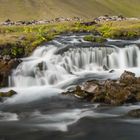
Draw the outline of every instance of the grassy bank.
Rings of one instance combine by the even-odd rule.
[[[100,23],[88,26],[80,23],[68,22],[58,23],[43,25],[21,26],[0,26],[0,47],[3,51],[2,50],[1,55],[10,55],[13,57],[22,57],[23,55],[27,55],[31,53],[37,46],[43,43],[51,40],[58,35],[62,33],[73,32],[90,32],[94,34],[99,34],[105,38],[132,38],[140,37],[140,21],[136,20],[134,21],[117,21],[111,22],[113,21],[108,22]]]

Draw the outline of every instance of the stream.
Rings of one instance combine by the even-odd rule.
[[[122,106],[114,107],[104,106],[100,106],[100,104],[91,103],[79,100],[73,97],[67,97],[60,94],[68,89],[72,89],[76,84],[81,84],[85,81],[93,79],[96,80],[117,79],[126,70],[133,72],[138,76],[140,76],[140,40],[131,41],[133,40],[113,40],[109,39],[105,44],[90,43],[83,40],[83,37],[87,34],[81,33],[82,34],[68,35],[62,35],[47,43],[42,46],[40,46],[33,52],[31,56],[22,59],[22,63],[14,70],[9,78],[9,87],[0,89],[0,91],[7,91],[11,89],[15,90],[18,94],[4,101],[4,103],[0,103],[0,140],[78,140],[102,140],[102,139],[106,140],[110,139],[117,140],[139,140],[140,135],[139,131],[140,127],[140,119],[134,119],[124,116],[129,110],[140,108],[139,103],[133,105],[129,104]]]

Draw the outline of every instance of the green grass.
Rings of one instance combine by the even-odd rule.
[[[6,49],[6,50],[2,51],[5,53],[2,55],[6,55],[8,54],[13,56],[11,57],[16,57],[20,56],[20,52],[22,53],[21,48],[19,51],[19,47],[16,46],[22,46],[26,55],[30,54],[36,47],[43,43],[51,40],[58,35],[59,35],[62,33],[69,32],[90,31],[94,32],[95,28],[95,26],[86,26],[79,24],[81,23],[76,23],[70,22],[72,23],[66,22],[62,23],[54,24],[42,25],[24,26],[0,26],[0,47],[2,47]],[[11,49],[9,53],[9,47],[7,51],[7,46],[10,46]]]
[[[140,20],[138,21],[122,21],[106,22],[102,23],[100,27],[98,29],[101,33],[103,37],[110,38],[125,38],[129,39],[129,38],[131,39],[136,37],[140,37]]]
[[[85,37],[84,39],[88,41],[96,42],[100,42],[101,43],[105,41],[105,38],[133,38],[140,37],[140,20],[136,20],[134,21],[122,21],[106,22],[90,26],[82,25],[81,23],[77,22],[68,22],[49,24],[45,25],[15,26],[0,26],[0,46],[3,50],[1,55],[9,55],[13,57],[22,57],[30,54],[35,48],[43,43],[51,40],[55,37],[63,33],[72,32],[89,32],[94,35],[94,33],[96,34],[97,33],[101,35],[100,37],[90,36],[90,35]]]
[[[106,39],[104,37],[100,36],[86,35],[84,38],[85,41],[94,42],[98,43],[102,43],[106,42]]]
[[[112,15],[119,15],[121,14],[125,16],[132,17],[140,17],[140,0],[0,0],[0,19],[1,21],[5,20],[9,18],[13,20],[22,20],[41,19],[51,19],[57,17],[70,17],[77,16],[85,18],[89,18],[107,14]]]

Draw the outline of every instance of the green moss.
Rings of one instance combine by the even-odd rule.
[[[102,43],[106,41],[107,40],[103,37],[101,36],[98,36],[88,35],[84,37],[84,40],[87,41],[99,43]]]
[[[102,23],[98,29],[102,36],[106,38],[126,38],[130,39],[132,38],[139,37],[140,35],[140,21],[138,20],[139,21],[133,20],[135,21],[118,21],[110,22]]]

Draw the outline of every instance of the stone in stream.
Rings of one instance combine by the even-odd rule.
[[[70,95],[74,95],[75,97],[97,103],[103,103],[113,105],[121,105],[127,103],[134,103],[140,101],[140,78],[135,77],[135,74],[127,71],[125,71],[121,76],[119,80],[114,80],[96,81],[98,80],[89,81],[85,82],[81,87],[79,86],[77,86],[75,90],[71,91]],[[69,91],[65,93],[65,95],[69,95]]]
[[[11,90],[7,92],[0,92],[0,102],[4,102],[2,101],[6,98],[9,98],[17,94],[18,93],[13,90]]]
[[[11,70],[17,67],[21,61],[18,59],[12,59],[8,60],[0,59],[0,87],[4,87],[8,86],[8,78],[11,73]]]
[[[126,116],[136,118],[140,118],[140,109],[134,109],[136,110],[132,110],[127,113]]]

